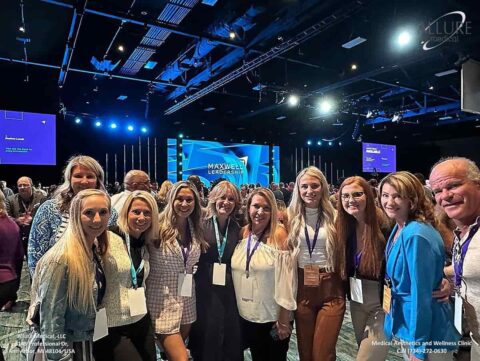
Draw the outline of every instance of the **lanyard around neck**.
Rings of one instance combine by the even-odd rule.
[[[217,217],[213,215],[213,221],[215,232],[217,247],[218,252],[219,256],[219,262],[220,264],[223,256],[227,241],[229,224],[230,224],[230,218],[228,218],[226,229],[221,243],[220,241],[221,239],[220,235],[219,228],[217,221]]]
[[[132,279],[132,285],[135,290],[138,286],[138,284],[137,275],[143,270],[144,266],[144,262],[143,258],[137,270],[135,270],[132,257],[131,256],[131,252],[130,237],[128,233],[125,235],[125,239],[127,251],[130,261],[130,271]]]

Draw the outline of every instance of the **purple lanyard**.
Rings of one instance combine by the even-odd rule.
[[[310,256],[310,260],[312,257],[312,255],[316,245],[318,237],[320,226],[319,221],[318,219],[315,227],[315,231],[314,235],[313,242],[310,242],[309,234],[308,233],[307,226],[304,227],[305,236],[309,254]]]
[[[363,252],[361,251],[357,253],[356,252],[354,259],[355,273],[356,273],[360,265],[361,260]]]
[[[178,241],[180,247],[182,252],[183,260],[185,269],[185,273],[187,268],[187,263],[189,256],[191,244],[190,244],[186,247],[185,247]]]
[[[252,235],[252,233],[250,233],[248,238],[247,245],[246,264],[246,275],[247,279],[249,277],[249,273],[250,263],[253,256],[253,255],[257,249],[263,236],[263,232],[260,236],[256,242],[251,252],[250,251],[251,247],[250,247]]]
[[[460,238],[454,248],[453,253],[453,258],[455,277],[455,283],[456,289],[460,289],[463,276],[463,265],[469,245],[480,226],[480,224],[476,224],[476,225],[472,227],[465,242],[460,247]]]

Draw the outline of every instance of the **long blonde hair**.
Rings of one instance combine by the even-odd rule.
[[[103,196],[107,202],[107,208],[110,212],[111,205],[109,196],[105,192],[95,189],[81,190],[72,200],[70,207],[70,221],[64,234],[48,253],[53,260],[60,260],[66,263],[68,271],[67,284],[67,300],[69,307],[76,309],[80,312],[86,314],[90,310],[95,308],[95,302],[93,296],[93,291],[94,269],[92,263],[93,254],[87,242],[81,221],[81,217],[84,203],[87,198],[93,196]],[[108,246],[108,229],[107,226],[103,233],[97,237],[98,247],[98,251],[102,256],[106,253]]]
[[[167,180],[163,181],[157,194],[158,199],[162,202],[167,202],[167,199],[168,193],[171,189],[173,185],[173,184],[170,180]]]
[[[299,247],[300,234],[305,224],[305,205],[300,194],[300,179],[305,175],[313,177],[319,180],[321,187],[321,196],[318,208],[320,222],[326,229],[327,237],[326,246],[328,267],[334,267],[337,261],[338,257],[342,257],[342,255],[337,254],[335,224],[335,211],[329,199],[329,188],[326,178],[320,170],[312,165],[304,169],[298,173],[295,183],[290,204],[288,208],[289,231],[289,239],[290,247]]]
[[[212,217],[217,214],[216,207],[216,202],[220,199],[229,191],[233,194],[235,205],[230,215],[232,217],[234,217],[238,210],[240,206],[241,198],[240,194],[236,186],[230,182],[225,180],[218,183],[210,192],[208,198],[208,203],[206,208],[205,217],[207,219]]]
[[[159,217],[158,207],[156,202],[154,198],[150,193],[146,191],[134,191],[129,194],[120,212],[118,220],[118,226],[120,230],[123,234],[130,234],[128,223],[128,215],[130,211],[132,203],[136,200],[141,200],[148,204],[150,208],[151,212],[151,225],[145,233],[145,244],[149,244],[154,243],[154,240],[158,239],[159,229],[159,225],[158,221]]]
[[[167,205],[160,215],[159,226],[159,238],[153,243],[157,248],[161,245],[164,247],[168,245],[173,245],[179,237],[180,235],[176,225],[177,216],[174,207],[174,202],[181,189],[186,188],[192,191],[195,205],[192,213],[189,217],[189,222],[193,227],[192,241],[200,244],[203,250],[206,248],[206,243],[204,239],[201,219],[202,217],[202,208],[199,196],[195,186],[191,182],[185,181],[180,181],[175,183],[168,194]]]
[[[266,200],[270,207],[271,211],[269,224],[267,226],[264,235],[265,239],[269,240],[268,244],[277,247],[277,241],[276,234],[278,222],[277,221],[277,207],[275,197],[273,193],[270,189],[262,187],[258,187],[253,190],[250,194],[247,200],[246,209],[246,220],[247,222],[246,229],[249,233],[252,232],[252,221],[249,210],[254,196],[258,195],[262,197]],[[247,236],[244,232],[243,237]]]

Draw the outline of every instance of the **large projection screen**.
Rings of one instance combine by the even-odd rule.
[[[202,181],[208,187],[211,182],[219,178],[223,178],[239,186],[245,184],[260,184],[266,187],[269,183],[269,170],[270,161],[272,162],[272,180],[279,183],[280,175],[280,148],[275,145],[273,159],[270,160],[269,150],[269,145],[218,142],[199,140],[183,139],[181,148],[182,150],[181,167],[183,180],[187,179],[190,175],[198,175]],[[179,159],[176,155],[177,144],[170,138],[168,141],[169,180],[175,181],[173,159],[177,159],[177,166]]]
[[[54,114],[49,114],[33,113],[18,111],[0,110],[0,164],[21,165],[56,165],[56,118]]]

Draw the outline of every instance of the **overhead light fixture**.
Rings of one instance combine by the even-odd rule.
[[[229,33],[229,37],[232,41],[233,40],[236,38],[236,35],[234,31],[232,30],[230,30]]]
[[[356,37],[356,38],[347,42],[342,45],[343,48],[350,49],[366,41],[366,39],[361,37]]]
[[[413,36],[411,32],[407,30],[403,30],[398,34],[397,39],[397,43],[400,47],[404,47],[408,45],[412,42],[413,38]]]
[[[102,125],[101,121],[96,121],[95,123],[95,127],[100,127]]]
[[[203,110],[206,112],[210,112],[216,109],[215,107],[208,107]]]
[[[75,117],[75,122],[76,124],[80,124],[81,123],[81,119],[77,117],[76,119]]]
[[[132,130],[133,132],[134,128],[132,125],[128,125],[127,128],[127,130],[131,132]]]
[[[287,118],[286,116],[282,115],[280,116],[279,116],[275,119],[278,120],[283,120]]]
[[[117,100],[122,101],[126,100],[128,97],[127,95],[119,95],[117,98]]]
[[[374,116],[374,112],[370,110],[368,110],[366,116],[367,120],[368,119]]]
[[[395,113],[392,118],[391,120],[392,122],[397,123],[401,121],[403,117],[402,114],[399,113]]]
[[[322,141],[318,140],[317,143],[318,146],[321,146],[322,145]]]
[[[296,94],[291,94],[290,96],[289,94],[288,101],[287,99],[289,105],[292,107],[294,107],[298,105],[300,100],[299,96],[295,95]]]
[[[351,65],[351,70],[354,71],[358,69],[357,63],[356,65],[355,63]]]
[[[434,90],[434,86],[432,84],[430,87],[429,85],[429,90]]]
[[[117,48],[118,51],[120,52],[124,52],[125,50],[124,46],[123,45],[119,45]]]
[[[27,32],[26,31],[25,27],[24,26],[20,26],[18,30],[23,33]]]
[[[145,127],[142,127],[141,130],[142,133],[145,133],[149,130]]]
[[[155,67],[158,63],[158,62],[150,60],[151,61],[149,61],[145,64],[144,68],[150,70],[154,69]]]
[[[308,146],[312,145],[312,141],[311,140],[307,140],[307,144]]]
[[[334,102],[330,99],[329,98],[325,98],[321,100],[318,107],[319,111],[323,114],[327,114],[332,112],[335,106]]]
[[[116,129],[117,128],[117,124],[115,123],[111,123],[110,126],[111,129]]]
[[[452,74],[457,73],[457,70],[455,69],[452,69],[448,70],[436,73],[435,74],[436,77],[441,77]]]

